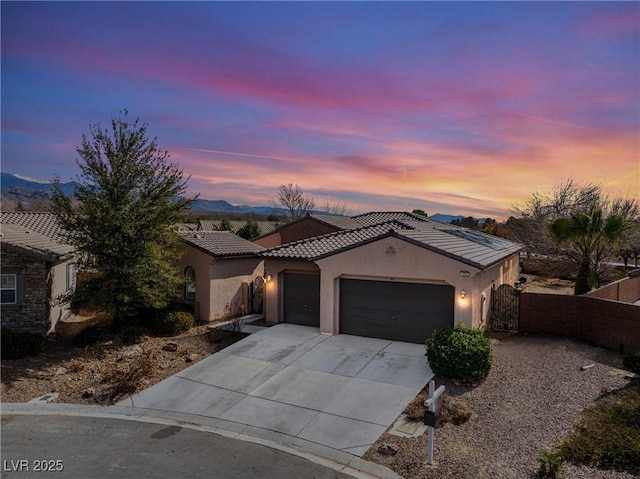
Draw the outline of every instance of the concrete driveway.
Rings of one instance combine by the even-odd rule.
[[[395,420],[405,407],[434,375],[428,366],[423,345],[345,335],[331,336],[320,335],[317,328],[285,324],[280,324],[255,333],[119,404],[143,409],[195,415],[201,423],[235,433],[275,442],[345,464],[355,456],[361,456]]]

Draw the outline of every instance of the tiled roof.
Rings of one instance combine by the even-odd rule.
[[[15,224],[23,226],[33,231],[49,237],[55,240],[64,241],[64,232],[57,222],[55,217],[52,213],[22,212],[3,212],[0,216],[0,222],[3,224]]]
[[[409,228],[397,222],[389,222],[384,224],[348,230],[344,230],[294,242],[272,248],[261,255],[267,257],[292,258],[311,260],[319,259],[369,242],[381,238],[390,234],[395,230],[403,230]]]
[[[178,232],[185,242],[213,256],[219,257],[240,256],[254,255],[263,251],[264,248],[252,242],[239,237],[232,233],[227,231],[198,231],[194,232]]]
[[[41,234],[30,228],[18,224],[8,223],[2,223],[0,237],[0,242],[5,245],[22,248],[32,255],[39,257],[47,261],[55,261],[63,257],[71,255],[75,249],[71,245],[65,244],[55,240],[48,236]]]
[[[274,231],[280,224],[278,221],[256,221],[259,229],[260,235],[268,234]],[[198,226],[198,230],[203,231],[218,231],[222,220],[200,220]],[[247,224],[247,221],[237,220],[231,220],[230,223],[233,232],[236,232]]]
[[[337,215],[319,214],[309,214],[310,217],[340,229],[352,229],[361,227],[363,225],[354,219],[348,216]]]
[[[425,221],[429,220],[425,217],[411,213],[405,212],[371,212],[351,217],[358,223],[363,226],[368,226],[394,220],[405,222],[410,221]]]
[[[374,213],[360,216],[365,218],[364,222],[389,219],[391,220],[356,229],[340,231],[271,248],[261,255],[267,257],[290,258],[316,260],[389,236],[393,236],[478,268],[483,269],[519,251],[523,245],[465,228],[445,224],[407,213],[393,213]]]

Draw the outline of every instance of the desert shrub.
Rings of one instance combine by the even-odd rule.
[[[403,412],[407,415],[408,418],[417,421],[423,421],[426,408],[424,405],[424,401],[427,399],[427,392],[422,392],[411,401],[405,408]]]
[[[472,411],[464,401],[458,398],[451,396],[445,396],[443,406],[443,410],[442,414],[443,418],[443,422],[449,422],[455,425],[461,425],[467,423],[471,417]]]
[[[238,317],[230,319],[228,324],[225,327],[226,330],[230,332],[232,336],[238,336],[242,331],[244,327],[244,323],[241,316]]]
[[[109,329],[102,326],[97,325],[93,325],[85,328],[72,339],[72,344],[77,347],[83,347],[90,346],[102,340],[106,339],[109,335]]]
[[[103,382],[110,384],[109,395],[112,400],[124,395],[128,395],[134,393],[137,389],[140,380],[150,375],[154,369],[154,360],[148,355],[143,355],[135,360],[128,362],[122,367],[112,371],[103,378]]]
[[[640,475],[640,386],[630,385],[624,388],[614,391],[598,400],[595,405],[584,410],[577,426],[563,441],[559,447],[559,453],[567,460],[576,464],[581,464],[602,469],[612,469]]]
[[[558,453],[543,451],[538,455],[538,468],[536,472],[536,477],[543,478],[554,479],[564,472],[564,465],[562,457]]]
[[[150,328],[153,334],[159,336],[174,336],[190,329],[195,325],[194,315],[185,311],[176,311],[171,308],[165,308],[167,309],[160,310],[150,318]]]
[[[443,398],[443,402],[442,415],[441,419],[442,423],[451,423],[455,425],[460,425],[468,422],[471,416],[472,412],[464,401],[445,392]],[[427,398],[428,394],[426,392],[422,392],[411,401],[406,407],[403,412],[409,418],[416,421],[423,421],[425,412],[427,408],[424,406],[424,402]]]
[[[486,377],[491,369],[492,361],[492,350],[490,340],[479,330],[467,327],[463,325],[459,325],[454,328],[448,327],[435,331],[431,338],[426,341],[427,356],[429,365],[434,373],[465,384],[477,383]]]
[[[640,353],[633,355],[629,355],[624,357],[623,362],[624,367],[630,371],[636,374],[640,374]]]
[[[27,356],[33,356],[37,355],[41,352],[44,345],[44,338],[38,334],[27,332],[15,331],[5,328],[1,328],[1,360],[18,359]]]

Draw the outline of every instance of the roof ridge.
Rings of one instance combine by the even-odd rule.
[[[314,242],[332,237],[341,236],[379,227],[386,224],[395,223],[400,226],[403,226],[407,229],[415,229],[403,224],[398,220],[393,219],[370,225],[364,225],[357,228],[341,230],[309,238],[298,240],[269,248],[267,251],[275,251],[279,249],[296,245]],[[395,231],[392,227],[387,231]]]

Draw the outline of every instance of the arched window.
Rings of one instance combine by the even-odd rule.
[[[185,268],[185,284],[184,295],[185,299],[190,300],[195,300],[196,294],[195,271],[193,267],[189,266]]]

